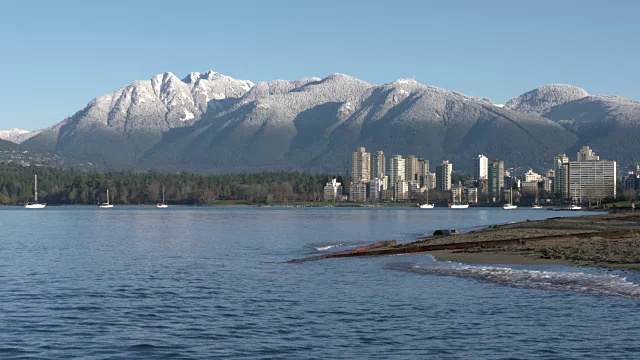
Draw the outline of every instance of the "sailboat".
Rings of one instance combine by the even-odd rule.
[[[458,188],[460,191],[460,201],[458,202],[454,201],[453,203],[449,205],[449,208],[454,209],[465,209],[469,207],[469,204],[462,204],[462,191],[461,182],[459,182],[458,187]]]
[[[100,204],[100,208],[113,208],[114,205],[110,204],[109,199],[109,192],[108,188],[106,192],[107,196],[107,201],[104,203]]]
[[[429,191],[428,189],[426,192],[426,203],[422,204],[419,204],[418,202],[418,207],[422,209],[430,209],[434,208],[434,204],[431,203],[430,204],[428,199]]]
[[[168,206],[165,202],[165,192],[164,187],[163,185],[162,197],[162,201],[161,203],[157,203],[156,207],[159,208],[168,208]]]
[[[38,203],[37,179],[37,175],[34,175],[35,187],[34,200],[33,204],[32,202],[26,202],[24,206],[25,208],[30,209],[41,209],[45,207],[47,203]]]
[[[572,199],[570,206],[569,205],[568,210],[581,210],[581,206],[577,205],[577,201],[575,204]]]
[[[512,210],[517,208],[517,205],[514,205],[512,202],[512,190],[510,187],[510,194],[509,203],[503,205],[503,209],[508,210]]]
[[[538,191],[537,187],[536,190],[536,196],[534,204],[532,206],[533,209],[542,209],[543,207],[543,206],[539,204]]]

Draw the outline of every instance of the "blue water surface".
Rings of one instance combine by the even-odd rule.
[[[635,272],[557,266],[474,265],[439,262],[426,254],[369,258],[334,259],[294,264],[280,262],[381,240],[409,241],[442,228],[468,229],[492,224],[585,214],[577,212],[558,213],[531,209],[504,211],[500,209],[432,210],[376,208],[321,208],[171,207],[167,209],[117,206],[111,210],[94,207],[48,207],[42,210],[27,210],[15,207],[0,207],[0,358],[106,358],[110,359],[167,358],[327,358],[405,359],[414,358],[558,359],[563,358],[626,359],[640,357],[640,278]]]

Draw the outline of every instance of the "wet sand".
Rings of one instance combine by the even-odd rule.
[[[430,253],[437,259],[471,263],[494,264],[563,264],[640,270],[640,212],[634,213],[621,213],[550,219],[493,226],[471,232],[449,236],[437,236],[429,237],[410,243],[372,248],[364,251],[349,251],[329,254],[323,258],[332,258],[362,256],[375,256],[412,253]]]
[[[480,246],[431,252],[433,256],[440,260],[444,260],[473,263],[512,264],[563,264],[640,270],[640,214],[611,214],[546,220],[497,226],[458,236],[452,240],[456,243],[470,241],[478,241]],[[483,246],[482,242],[497,239],[517,238],[518,242],[507,242],[490,246]],[[438,238],[434,242],[445,242],[449,239]],[[426,244],[431,242],[426,240]]]

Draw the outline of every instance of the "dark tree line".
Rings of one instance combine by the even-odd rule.
[[[208,204],[218,200],[240,200],[252,203],[264,203],[298,201],[322,201],[324,184],[332,175],[281,171],[269,172],[226,174],[162,173],[150,172],[90,172],[81,170],[44,167],[25,167],[14,164],[0,164],[0,204],[18,204],[33,200],[34,190],[34,175],[38,174],[38,201],[53,204],[96,204],[106,201],[106,190],[109,189],[112,204],[152,204],[161,200],[164,187],[167,202],[173,204]],[[344,182],[349,181],[348,176],[342,176]]]

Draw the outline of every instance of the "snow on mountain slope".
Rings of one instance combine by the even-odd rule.
[[[516,165],[538,166],[541,172],[558,153],[571,152],[582,144],[597,144],[606,151],[593,147],[608,158],[632,161],[638,153],[636,131],[640,116],[638,103],[624,98],[589,96],[585,90],[569,85],[546,85],[514,98],[502,107],[490,101],[419,83],[411,79],[401,79],[388,84],[374,85],[343,74],[336,74],[323,78],[309,78],[252,83],[210,71],[206,73],[190,73],[182,80],[171,73],[159,74],[146,81],[136,81],[108,94],[95,98],[81,111],[25,141],[21,146],[88,159],[107,169],[123,169],[134,168],[201,171],[226,171],[272,169],[296,169],[334,171],[348,171],[350,162],[350,154],[358,146],[365,146],[371,150],[383,150],[387,154],[411,154],[431,160],[433,167],[443,159],[453,160],[457,169],[472,169],[471,160],[479,153]]]
[[[40,133],[43,130],[37,130],[31,131],[15,128],[7,130],[0,130],[0,139],[9,141],[14,143],[19,144]]]
[[[338,168],[347,169],[351,152],[360,145],[383,150],[389,154],[398,152],[436,159],[453,158],[469,165],[475,151],[485,152],[486,147],[497,157],[512,160],[532,154],[550,158],[565,147],[565,143],[575,141],[575,137],[558,124],[534,114],[525,115],[494,106],[491,102],[404,79],[386,85],[373,85],[345,75],[337,74],[321,80],[307,79],[295,82],[283,81],[259,83],[235,104],[191,128],[167,133],[166,139],[145,156],[147,167],[162,166],[163,162],[178,164],[186,169],[209,169],[296,168],[329,170]]]
[[[537,88],[510,100],[505,105],[505,107],[514,111],[523,112],[545,113],[552,107],[571,101],[586,97],[589,95],[585,90],[571,85],[561,84],[550,84]]]
[[[616,160],[623,164],[631,164],[640,163],[640,101],[631,100],[617,96],[589,96],[556,106],[550,109],[544,116],[561,124],[580,138],[582,144],[587,144],[596,150],[602,159]],[[577,148],[572,148],[571,151],[577,151]]]
[[[111,93],[95,98],[81,111],[28,140],[26,145],[43,150],[65,152],[85,155],[92,158],[96,157],[113,166],[132,166],[137,158],[158,142],[169,129],[194,125],[208,110],[209,106],[217,108],[224,107],[227,99],[234,99],[242,96],[253,87],[254,83],[244,80],[238,80],[210,71],[204,74],[192,73],[182,81],[171,73],[159,74],[149,80],[133,82]]]

